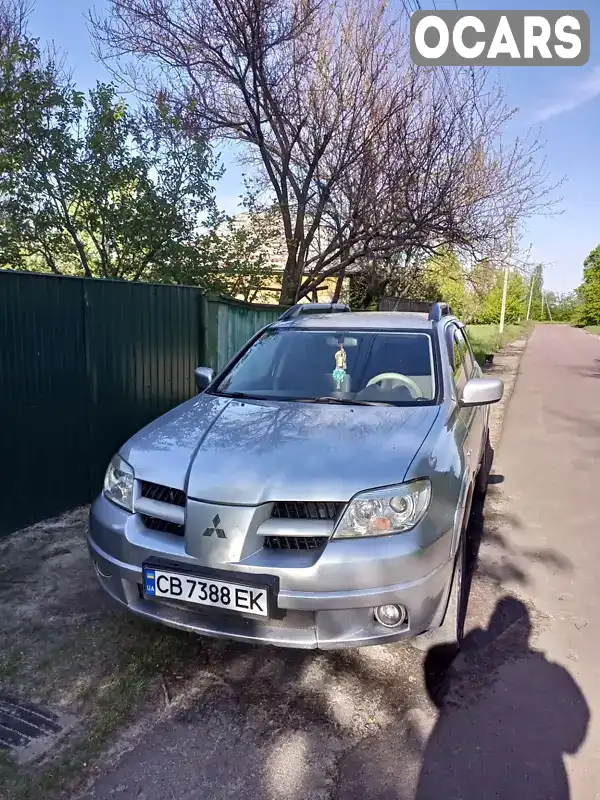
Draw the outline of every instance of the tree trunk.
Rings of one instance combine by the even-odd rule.
[[[279,299],[279,304],[290,306],[296,304],[301,275],[301,265],[297,262],[297,252],[289,252],[288,255],[282,278],[282,286]]]
[[[80,262],[84,270],[86,277],[92,277],[92,272],[90,268],[89,263],[85,249],[85,247],[69,217],[67,217],[64,221],[65,226],[73,241],[77,250],[80,260]]]
[[[363,296],[361,301],[359,310],[367,310],[373,301],[375,296],[371,293],[368,289]]]
[[[336,284],[333,297],[331,301],[335,303],[339,302],[340,297],[343,287],[343,282],[345,278],[345,269],[342,268],[337,278]]]

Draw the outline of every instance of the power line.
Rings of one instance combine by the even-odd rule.
[[[402,0],[402,4],[406,13],[410,17],[413,12],[415,9],[411,7],[409,8],[408,3],[407,5],[408,0]]]

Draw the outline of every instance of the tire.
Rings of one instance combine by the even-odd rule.
[[[444,646],[447,652],[453,651],[458,653],[464,633],[465,611],[463,603],[466,567],[466,532],[463,530],[457,551],[448,601],[442,624],[438,628],[432,629],[416,637],[412,642],[414,646],[421,650],[428,650],[433,647]]]
[[[483,451],[480,467],[475,480],[474,489],[475,493],[480,496],[484,496],[487,492],[488,480],[492,465],[494,453],[489,437],[489,430],[486,434],[486,438]]]

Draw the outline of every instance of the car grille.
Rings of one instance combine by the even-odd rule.
[[[271,518],[291,519],[336,520],[345,504],[338,502],[274,502]],[[315,549],[313,548],[293,548],[296,549]]]
[[[186,494],[181,490],[157,484],[147,481],[141,481],[141,496],[161,502],[163,502],[182,507],[186,505]]]
[[[319,549],[325,545],[330,537],[307,537],[285,536],[268,536],[264,538],[263,547],[271,549],[287,550],[292,551],[311,551]]]
[[[140,497],[153,501],[157,504],[185,508],[186,502],[186,494],[181,490],[147,481],[140,481]],[[156,505],[152,515],[143,512],[141,507],[141,518],[145,527],[151,530],[184,537],[184,525],[162,518],[162,514],[167,517],[172,516],[171,512],[167,513],[167,508],[161,513],[160,505]]]
[[[156,531],[163,532],[183,537],[184,535],[184,526],[169,521],[146,515],[141,515],[143,523],[148,529]]]

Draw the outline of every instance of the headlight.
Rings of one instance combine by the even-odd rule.
[[[112,459],[106,472],[103,491],[106,497],[115,503],[132,512],[133,510],[133,498],[134,472],[130,465],[122,459],[119,455],[115,455]]]
[[[344,538],[383,535],[408,531],[422,519],[428,508],[431,496],[431,485],[429,479],[421,479],[393,487],[371,490],[357,495],[352,499],[334,531],[333,538]]]

